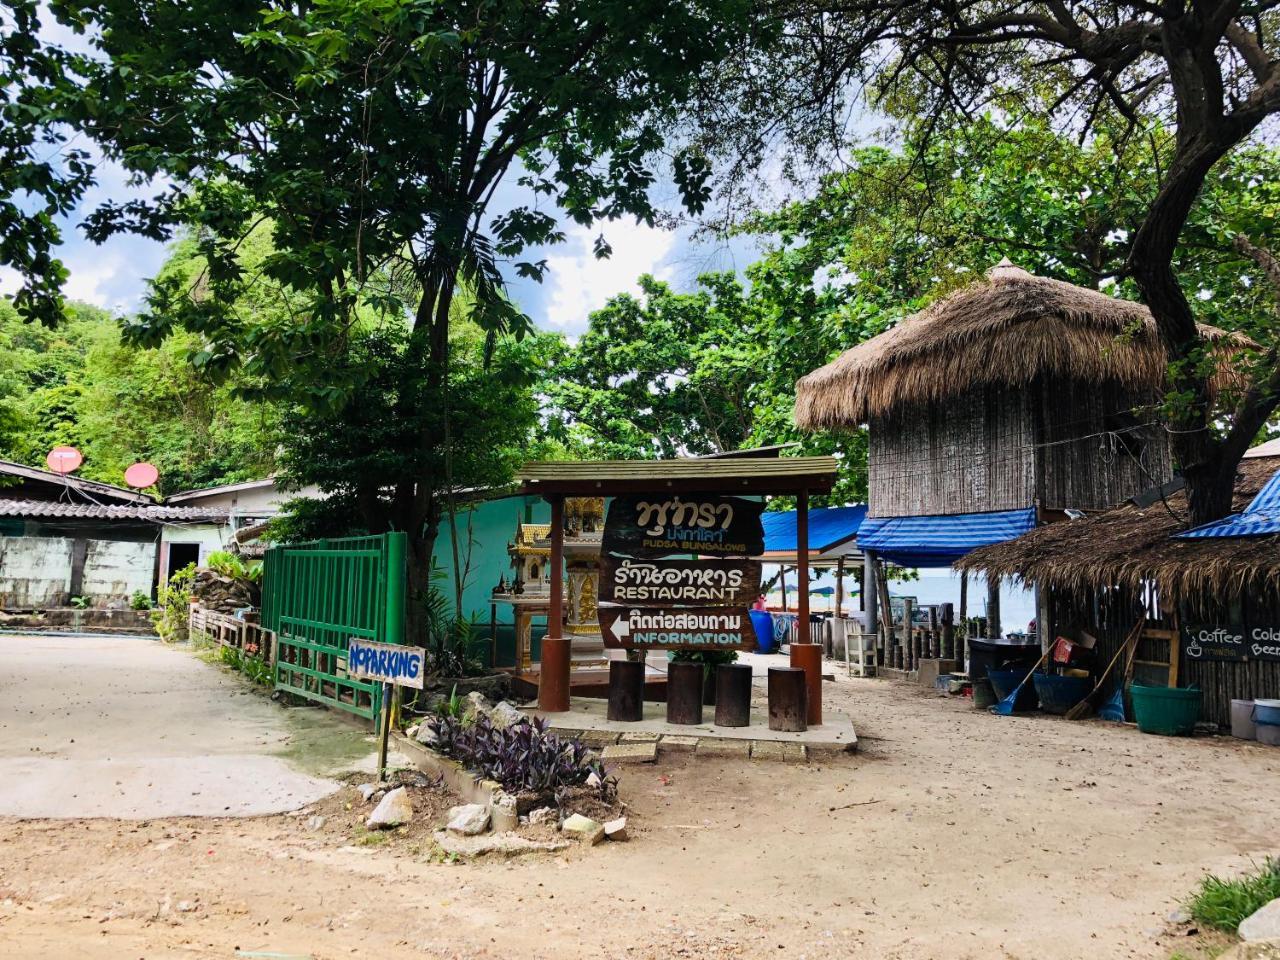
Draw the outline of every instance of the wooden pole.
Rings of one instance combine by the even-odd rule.
[[[987,615],[988,633],[991,638],[998,638],[1002,636],[1000,602],[1000,581],[996,578],[989,578],[987,585],[988,592],[987,605]]]
[[[539,708],[545,712],[566,712],[570,705],[570,660],[569,641],[563,637],[563,601],[564,579],[563,553],[564,539],[564,497],[551,497],[550,602],[547,635],[543,638],[541,664],[539,675]]]
[[[780,577],[782,601],[782,608],[784,613],[788,611],[788,600],[786,582],[786,570],[785,565],[780,565]]]
[[[392,684],[383,682],[382,689],[379,737],[377,759],[377,779],[380,783],[386,779],[386,770],[389,736],[392,712]]]
[[[968,637],[968,612],[967,605],[968,583],[967,571],[961,573],[960,586],[959,615],[959,619],[962,635]]]
[[[837,561],[836,576],[836,617],[843,617],[844,589],[844,558],[840,557]]]
[[[821,673],[822,669],[821,648],[812,644],[809,617],[809,557],[808,490],[801,490],[797,497],[797,523],[796,527],[797,551],[797,641],[792,644],[790,661],[792,667],[803,669],[806,677],[807,697],[807,716],[809,725],[818,726],[822,723]]]

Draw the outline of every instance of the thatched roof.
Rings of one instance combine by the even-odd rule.
[[[1186,494],[1180,491],[1141,508],[1130,503],[1086,518],[1052,523],[1015,539],[973,551],[955,564],[957,569],[982,572],[991,576],[1076,591],[1113,585],[1139,588],[1143,581],[1154,581],[1165,596],[1191,596],[1201,592],[1226,597],[1250,591],[1274,591],[1280,580],[1280,535],[1242,538],[1172,539],[1172,535],[1188,529]],[[1280,457],[1251,457],[1242,461],[1235,488],[1233,510],[1242,511],[1280,466]]]
[[[1149,311],[1142,305],[1056,280],[1037,277],[1005,261],[988,271],[987,277],[938,301],[889,330],[853,348],[797,381],[796,424],[805,429],[855,426],[904,405],[947,400],[981,385],[1022,386],[1047,373],[1096,383],[1113,382],[1157,393],[1164,387],[1167,359]],[[1243,346],[1250,340],[1202,324],[1201,333],[1210,341]]]

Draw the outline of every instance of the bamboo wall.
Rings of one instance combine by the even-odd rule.
[[[1111,589],[1080,594],[1055,590],[1052,596],[1054,628],[1058,634],[1080,626],[1098,638],[1096,661],[1099,672],[1107,666],[1143,612],[1150,614],[1150,625],[1172,630],[1176,622],[1171,610],[1150,596],[1142,598],[1127,590]],[[1182,657],[1178,679],[1178,686],[1196,685],[1204,692],[1201,719],[1226,728],[1230,723],[1230,703],[1232,699],[1280,698],[1280,662],[1251,661],[1246,663],[1190,661]],[[1208,598],[1182,602],[1180,616],[1190,622],[1237,624],[1243,619],[1280,624],[1280,586],[1270,598],[1253,598],[1249,601],[1218,602]],[[1146,639],[1139,644],[1136,660],[1166,660],[1168,655],[1167,642]],[[1166,685],[1168,671],[1151,667],[1135,666],[1133,679],[1141,684]],[[1123,664],[1123,657],[1113,676],[1118,676]],[[1131,704],[1126,702],[1127,715],[1132,718]]]
[[[1143,399],[1118,388],[1077,382],[1047,380],[1022,389],[980,389],[947,403],[909,406],[871,422],[869,446],[869,496],[871,517],[955,514],[1036,507],[1102,510],[1170,479],[1172,472],[1168,434],[1153,423],[1154,414],[1140,405]]]

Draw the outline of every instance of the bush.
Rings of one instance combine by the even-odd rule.
[[[1188,911],[1196,922],[1221,930],[1234,932],[1240,922],[1274,899],[1280,898],[1280,860],[1268,857],[1262,867],[1235,879],[1228,880],[1212,875],[1206,876],[1200,883],[1199,887],[1187,904]]]
[[[139,590],[132,595],[130,602],[130,609],[137,611],[149,610],[152,609],[153,603],[149,595],[143,591]]]
[[[174,573],[172,577],[158,588],[158,604],[150,615],[157,633],[164,642],[173,642],[187,638],[190,609],[191,589],[196,571],[195,563],[188,566]]]
[[[517,721],[504,728],[494,725],[486,715],[480,714],[464,720],[446,714],[426,721],[438,738],[435,748],[445,755],[459,761],[479,778],[496,780],[509,793],[557,794],[567,788],[585,785],[594,772],[599,781],[598,791],[601,801],[610,802],[616,797],[617,778],[607,776],[601,762],[588,757],[588,748],[578,738],[562,739],[549,731],[545,721],[540,718]]]

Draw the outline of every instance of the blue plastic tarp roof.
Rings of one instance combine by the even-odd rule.
[[[1035,512],[1033,508],[1015,510],[967,514],[865,519],[859,532],[858,542],[862,550],[875,550],[880,557],[903,567],[946,567],[976,548],[1013,539],[1035,528]]]
[[[853,506],[809,509],[808,514],[810,552],[822,552],[857,535],[867,511],[867,506],[861,504]],[[797,510],[776,512],[765,512],[762,516],[764,531],[764,548],[766,553],[777,552],[793,553],[797,552],[796,531]]]
[[[1280,471],[1276,472],[1267,482],[1243,512],[1198,527],[1174,536],[1185,539],[1220,537],[1244,537],[1280,534]]]

